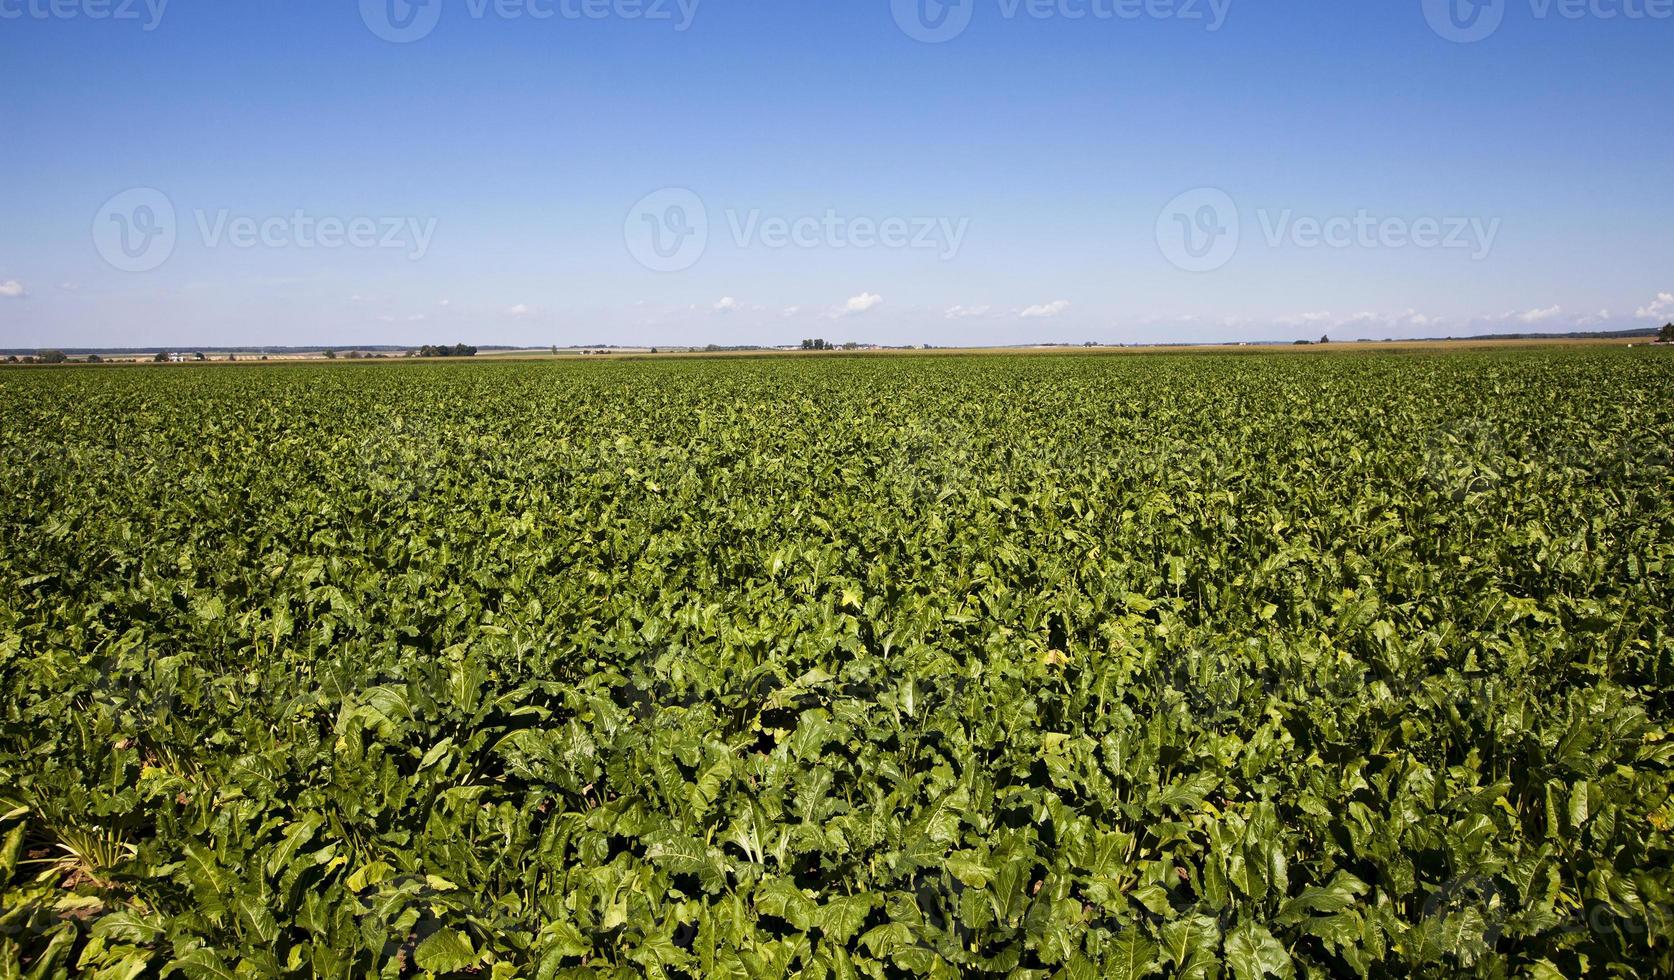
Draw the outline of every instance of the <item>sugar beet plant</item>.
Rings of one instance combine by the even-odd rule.
[[[957,977],[1619,977],[1674,974],[1671,763],[1674,362],[1659,350],[1551,350],[1479,353],[1095,356],[16,370],[0,380],[0,976]]]

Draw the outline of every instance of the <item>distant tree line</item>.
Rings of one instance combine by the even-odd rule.
[[[474,356],[479,352],[477,347],[460,344],[445,346],[424,345],[418,352],[418,357],[469,357]]]

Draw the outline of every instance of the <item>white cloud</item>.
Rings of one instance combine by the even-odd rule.
[[[1530,310],[1517,315],[1516,319],[1524,323],[1536,323],[1552,319],[1561,315],[1562,311],[1561,307],[1556,305],[1548,308]]]
[[[1639,319],[1657,319],[1674,318],[1674,293],[1666,292],[1660,292],[1655,300],[1648,305],[1639,309],[1636,314]]]
[[[787,318],[795,316],[802,311],[800,306],[790,306],[783,309],[781,313],[782,316]]]
[[[713,307],[714,312],[721,313],[728,313],[736,311],[740,308],[739,302],[733,297],[727,296],[716,302]]]
[[[971,307],[956,305],[944,311],[944,318],[952,320],[982,317],[989,314],[991,307],[986,305]]]
[[[1066,300],[1057,300],[1047,304],[1031,306],[1021,311],[1020,317],[1024,319],[1049,318],[1057,316],[1069,309],[1072,304]]]
[[[534,311],[530,306],[521,303],[510,307],[505,311],[505,315],[515,318],[522,318],[532,315]]]
[[[451,299],[445,298],[439,301],[439,306],[443,308],[447,308],[451,306]]]
[[[860,315],[868,312],[883,302],[883,298],[876,293],[863,293],[849,299],[844,306],[833,311],[831,315],[834,318],[844,316]]]
[[[0,282],[0,298],[18,298],[26,295],[26,291],[22,283],[15,280],[9,280],[4,282]]]

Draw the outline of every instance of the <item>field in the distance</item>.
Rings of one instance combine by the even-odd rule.
[[[1306,357],[1235,354],[699,359],[0,371],[0,965],[0,975],[477,976],[1557,977],[1674,975],[1673,501],[1674,351],[1576,346]]]

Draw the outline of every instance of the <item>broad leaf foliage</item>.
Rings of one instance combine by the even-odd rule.
[[[1674,363],[1658,350],[1558,349],[1467,353],[856,358],[6,371],[0,393],[0,976],[481,976],[1218,978],[1673,975],[1673,519]]]

